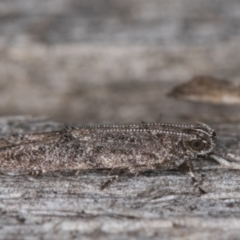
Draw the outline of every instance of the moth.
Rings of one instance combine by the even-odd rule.
[[[73,128],[67,128],[60,131],[30,134],[14,136],[0,140],[0,171],[5,172],[38,171],[45,172],[63,170],[104,169],[124,169],[132,173],[137,173],[143,171],[158,169],[173,169],[178,167],[184,163],[188,166],[190,175],[194,177],[192,164],[192,160],[200,156],[206,156],[213,152],[216,141],[216,135],[214,130],[204,123],[197,123],[194,125],[176,124],[160,123],[141,123],[143,124],[120,125],[106,125],[88,126]]]

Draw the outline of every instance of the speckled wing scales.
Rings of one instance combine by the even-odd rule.
[[[95,126],[65,129],[64,131],[13,136],[7,139],[0,140],[0,170],[5,171],[37,171],[35,170],[47,171],[66,170],[75,169],[79,170],[84,169],[114,168],[127,169],[132,172],[143,171],[158,168],[162,169],[169,168],[175,168],[185,161],[189,161],[199,155],[205,155],[212,151],[215,144],[215,134],[213,130],[205,124],[199,123],[195,125],[183,125],[155,123],[149,124],[145,123],[142,124],[120,125],[99,125]]]

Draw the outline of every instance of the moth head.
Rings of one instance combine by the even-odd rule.
[[[212,129],[207,125],[203,123],[198,123],[193,127],[188,129],[184,129],[185,136],[183,142],[185,147],[192,152],[197,155],[205,155],[209,154],[214,151],[213,150],[215,146],[216,142],[216,134],[214,130]]]

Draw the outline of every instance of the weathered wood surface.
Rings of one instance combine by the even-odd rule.
[[[240,192],[239,187],[240,175],[238,170],[232,170],[220,169],[218,164],[211,160],[198,159],[194,163],[197,175],[202,187],[207,193],[201,196],[192,185],[189,176],[179,171],[163,171],[142,173],[136,178],[130,175],[124,175],[117,181],[101,192],[99,188],[108,178],[108,171],[85,171],[77,175],[73,172],[58,172],[42,174],[38,176],[24,175],[9,176],[2,173],[0,177],[0,239],[33,239],[37,238],[46,239],[101,239],[144,239],[148,238],[155,239],[238,239],[240,232]],[[63,128],[62,124],[30,117],[0,118],[1,135],[5,135],[29,132],[56,130]],[[239,155],[240,133],[240,124],[216,124],[211,126],[216,129],[218,136],[218,144],[215,152],[224,156],[227,152]]]
[[[204,121],[216,129],[219,138],[216,152],[224,156],[229,152],[240,156],[240,145],[239,106],[215,106],[208,104],[189,103],[167,98],[166,94],[175,86],[188,80],[196,75],[210,75],[230,80],[239,84],[240,72],[240,30],[240,2],[236,0],[221,1],[195,0],[113,0],[109,1],[89,0],[13,0],[0,2],[0,116],[30,114],[50,117],[56,121],[74,122],[82,124],[149,122],[159,121],[166,122],[185,122]],[[55,173],[36,176],[18,176],[0,175],[0,239],[91,239],[171,239],[240,239],[240,208],[239,171],[219,169],[218,164],[210,160],[201,160],[194,162],[198,178],[207,194],[199,196],[192,185],[188,176],[178,171],[149,172],[140,175],[136,178],[126,175],[102,192],[98,189],[108,178],[108,171],[87,171],[77,175],[73,172]],[[63,124],[29,117],[2,117],[0,121],[0,136],[19,133],[62,129]]]
[[[163,108],[163,94],[164,86],[160,83],[169,82],[176,84],[186,81],[196,75],[203,74],[232,80],[238,83],[240,74],[240,40],[240,13],[240,4],[238,0],[219,1],[197,0],[112,0],[108,1],[90,0],[13,0],[9,1],[0,1],[0,88],[1,92],[0,107],[0,115],[23,114],[32,114],[49,116],[57,120],[76,121],[87,124],[91,122],[97,123],[112,122],[156,121],[161,116],[163,121],[179,121],[176,117],[182,116],[181,122],[187,118],[195,107],[186,107],[180,109],[177,101]],[[218,117],[214,106],[214,114],[207,117],[210,121],[215,121]],[[226,117],[230,116],[228,109],[218,109],[219,114],[223,113]],[[207,113],[201,105],[199,114],[196,119]],[[166,110],[169,106],[173,111]]]
[[[176,46],[180,44],[188,45],[191,44],[214,46],[216,42],[239,43],[239,20],[240,16],[239,11],[240,5],[238,0],[230,0],[227,2],[220,0],[216,1],[198,0],[147,0],[113,0],[109,1],[87,0],[80,1],[76,0],[42,0],[41,2],[34,0],[12,0],[10,1],[1,1],[0,6],[1,30],[0,43],[23,45],[28,45],[34,43],[55,44],[78,43],[126,45],[127,44],[146,44],[167,45]]]

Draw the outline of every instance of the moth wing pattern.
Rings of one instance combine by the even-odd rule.
[[[56,141],[61,137],[59,133],[59,132],[54,133],[52,132],[48,132],[44,133],[37,133],[21,135],[14,135],[8,138],[4,139],[0,139],[0,150],[4,148],[10,147],[9,148],[20,145],[35,144],[43,142],[44,143],[52,142]]]
[[[214,146],[214,142],[212,138],[213,132],[207,125],[201,124],[194,125],[178,124],[156,123],[143,123],[141,124],[119,125],[100,125],[69,128],[60,131],[29,134],[14,136],[0,140],[0,170],[9,169],[14,171],[23,170],[41,170],[48,171],[80,169],[118,168],[129,169],[132,171],[139,169],[146,170],[158,168],[163,169],[175,168],[188,159],[196,158],[197,154],[184,146],[185,139],[190,139],[199,137],[208,139]],[[202,151],[203,154],[210,152],[212,148]],[[207,141],[206,145],[209,145]]]

